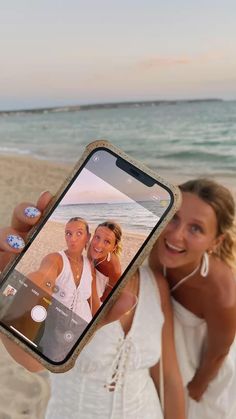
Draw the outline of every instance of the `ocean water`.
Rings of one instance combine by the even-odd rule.
[[[189,177],[202,175],[226,178],[232,183],[235,176],[236,158],[236,101],[203,101],[201,102],[178,102],[171,104],[161,104],[154,106],[141,106],[137,104],[132,107],[106,108],[68,112],[53,112],[5,114],[0,114],[0,153],[26,155],[49,160],[66,163],[73,163],[79,158],[86,144],[91,141],[98,138],[104,138],[108,139],[134,157],[144,162],[152,168],[164,173],[169,172],[171,178],[175,175]]]
[[[158,204],[155,200],[155,204],[150,202],[150,211],[149,211],[141,205],[130,203],[115,203],[77,204],[60,206],[56,209],[51,217],[51,220],[66,223],[70,218],[79,216],[88,220],[91,228],[95,228],[97,225],[106,220],[113,220],[117,222],[121,225],[123,230],[148,235],[157,221],[157,217],[156,215],[158,212],[160,217],[163,213],[163,208],[160,204],[158,208]],[[155,206],[155,215],[151,212],[152,210],[151,205]],[[100,218],[102,213],[102,219]]]

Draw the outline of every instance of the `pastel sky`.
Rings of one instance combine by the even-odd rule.
[[[87,203],[114,203],[118,202],[123,203],[127,202],[132,203],[134,202],[126,195],[125,195],[91,172],[85,168],[84,168],[65,196],[61,201],[61,205],[65,205]]]
[[[0,109],[16,109],[49,106],[135,100],[172,99],[217,97],[227,99],[236,99],[236,26],[235,22],[236,10],[236,0],[167,0],[163,1],[153,0],[65,0],[42,0],[38,2],[11,0],[7,2],[0,0]]]

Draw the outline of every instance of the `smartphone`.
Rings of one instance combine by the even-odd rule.
[[[169,184],[149,169],[138,163],[105,140],[94,142],[88,145],[81,159],[43,216],[41,221],[31,232],[24,250],[1,275],[0,300],[0,324],[2,332],[15,341],[50,370],[54,372],[64,372],[72,367],[80,351],[93,334],[99,322],[127,281],[135,272],[156,240],[161,231],[178,207],[180,199],[178,188]]]

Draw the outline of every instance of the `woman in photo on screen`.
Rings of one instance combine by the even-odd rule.
[[[99,307],[99,299],[97,295],[95,277],[94,271],[87,257],[83,253],[88,245],[90,237],[89,228],[87,221],[79,217],[74,217],[69,219],[65,226],[65,240],[68,247],[64,250],[46,255],[43,259],[38,270],[27,275],[38,286],[48,293],[87,322],[91,321],[92,317],[96,312]]]
[[[103,302],[121,275],[121,265],[119,257],[122,250],[121,242],[122,238],[122,231],[120,226],[114,221],[108,220],[99,224],[96,228],[89,245],[87,255],[95,267],[96,273],[96,280],[98,296]]]

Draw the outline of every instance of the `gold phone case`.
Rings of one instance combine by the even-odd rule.
[[[145,173],[169,188],[173,194],[173,204],[168,213],[154,233],[148,242],[143,248],[139,255],[124,277],[122,281],[114,292],[101,312],[91,326],[89,330],[78,345],[68,360],[64,363],[60,365],[53,365],[37,354],[0,325],[0,331],[16,343],[30,355],[38,361],[50,371],[56,373],[61,373],[70,370],[74,365],[79,354],[85,345],[89,342],[97,328],[98,325],[119,295],[119,294],[129,279],[133,275],[149,253],[161,232],[177,210],[181,202],[181,196],[178,187],[170,184],[153,171],[134,159],[106,140],[97,140],[87,145],[86,149],[78,162],[75,166],[71,173],[66,179],[48,207],[39,223],[32,229],[28,238],[27,243],[31,240],[34,234],[43,223],[45,218],[49,213],[53,206],[82,165],[91,152],[98,148],[102,147],[115,153]],[[4,277],[10,270],[15,261],[6,267],[1,276]]]

